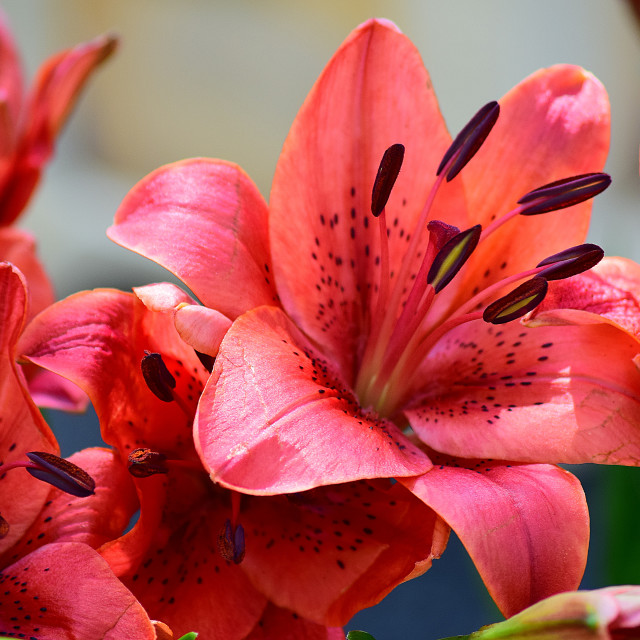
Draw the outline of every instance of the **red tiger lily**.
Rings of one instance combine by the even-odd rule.
[[[134,295],[111,290],[78,293],[48,308],[32,322],[22,338],[21,348],[32,361],[72,380],[88,393],[99,416],[104,440],[115,446],[130,465],[140,500],[140,519],[130,532],[102,547],[101,553],[152,616],[167,622],[177,634],[194,629],[209,638],[309,637],[325,638],[342,637],[339,629],[355,612],[380,600],[399,582],[425,571],[445,547],[449,530],[436,515],[402,486],[385,480],[343,484],[287,496],[242,496],[212,483],[195,452],[191,428],[200,394],[209,374],[193,350],[181,340],[173,325],[188,322],[172,307],[187,304],[187,320],[194,301],[171,285],[163,284],[136,290],[149,309]],[[245,543],[236,537],[241,526]]]
[[[96,549],[120,534],[135,510],[136,502],[131,480],[113,453],[104,449],[88,449],[72,456],[70,461],[89,471],[96,482],[95,494],[87,498],[74,497],[46,485],[48,494],[35,519],[21,537],[0,554],[0,582],[2,589],[0,612],[0,635],[11,637],[61,639],[76,637],[91,640],[118,639],[126,637],[154,640],[156,635],[148,616],[134,596],[117,578]],[[30,503],[32,497],[22,488],[10,497],[3,491],[3,513],[14,504]],[[17,472],[9,471],[0,483],[1,489],[10,476],[18,477]],[[9,521],[9,532],[17,523]],[[19,478],[25,483],[27,473]]]
[[[135,505],[130,478],[123,471],[119,471],[112,454],[105,450],[87,450],[71,458],[77,465],[89,471],[96,484],[95,494],[86,499],[70,496],[14,466],[34,467],[29,461],[19,463],[30,452],[37,451],[40,459],[54,459],[58,451],[57,442],[29,396],[21,370],[15,365],[15,346],[25,321],[27,292],[24,279],[18,270],[6,263],[0,264],[0,481],[0,636],[59,639],[70,637],[93,639],[132,637],[151,640],[156,636],[145,612],[94,549],[117,536],[127,524]]]
[[[580,67],[560,65],[534,73],[498,102],[479,112],[481,125],[438,166],[451,144],[428,75],[414,46],[390,23],[373,19],[354,31],[326,67],[295,120],[276,169],[269,208],[249,178],[237,166],[217,160],[194,159],[162,167],[136,185],[120,206],[108,235],[118,243],[164,265],[182,279],[209,310],[193,306],[182,337],[201,350],[209,332],[218,334],[219,313],[234,321],[225,336],[196,416],[196,446],[213,480],[230,489],[260,495],[294,492],[363,478],[395,477],[408,486],[459,532],[502,611],[509,615],[546,595],[578,586],[586,557],[589,518],[578,481],[562,470],[542,463],[606,461],[634,465],[640,453],[636,431],[640,382],[627,365],[619,372],[596,364],[604,354],[629,355],[630,341],[607,332],[560,327],[531,330],[514,321],[498,326],[482,321],[479,311],[520,279],[543,270],[540,260],[585,240],[591,203],[581,201],[559,213],[512,218],[515,213],[542,212],[540,185],[570,190],[575,181],[590,180],[605,162],[609,138],[609,106],[602,84]],[[452,237],[479,243],[457,276],[446,264],[462,249],[455,244],[432,277],[432,267]],[[488,320],[499,319],[514,298],[507,296]],[[406,145],[406,160],[402,163],[397,142]],[[505,538],[514,541],[513,554],[505,552]],[[405,435],[409,426],[424,444]],[[546,279],[537,278],[533,284],[547,290]],[[485,142],[472,139],[484,127]]]

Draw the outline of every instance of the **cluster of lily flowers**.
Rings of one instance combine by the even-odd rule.
[[[599,81],[580,67],[561,65],[536,72],[498,101],[483,106],[453,141],[440,114],[427,72],[414,45],[389,21],[372,20],[355,29],[332,58],[300,110],[279,158],[268,206],[246,173],[233,163],[200,157],[161,167],[134,186],[117,211],[109,238],[171,270],[191,291],[169,283],[81,292],[57,303],[31,236],[13,225],[29,201],[75,99],[94,70],[114,49],[115,41],[103,37],[53,56],[42,68],[31,91],[24,97],[18,55],[7,26],[0,27],[2,117],[0,121],[0,340],[0,636],[35,640],[153,638],[338,639],[353,614],[378,602],[398,584],[424,573],[444,551],[451,528],[460,537],[505,620],[465,638],[640,638],[640,586],[577,592],[588,554],[589,518],[581,483],[558,463],[637,465],[640,458],[640,266],[585,243],[592,199],[611,183],[603,170],[609,143],[609,102]],[[37,407],[82,410],[90,399],[96,409],[105,446],[61,458],[57,441]]]

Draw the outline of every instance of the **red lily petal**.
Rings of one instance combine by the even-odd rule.
[[[227,562],[220,556],[215,539],[231,512],[220,489],[215,490],[204,473],[183,472],[135,480],[141,494],[141,518],[129,533],[102,548],[102,553],[116,573],[137,597],[151,616],[167,623],[178,637],[191,629],[196,629],[205,637],[240,640],[253,628],[261,616],[267,601],[253,586],[240,566]]]
[[[84,412],[89,404],[89,398],[81,389],[71,382],[57,375],[26,363],[23,367],[27,379],[29,392],[34,402],[41,408],[48,408],[71,412]]]
[[[86,449],[71,456],[69,460],[89,473],[96,483],[95,495],[84,498],[78,498],[56,489],[51,489],[47,500],[37,518],[23,536],[21,540],[0,558],[0,566],[15,562],[19,558],[23,557],[40,547],[51,542],[81,542],[95,548],[121,535],[138,505],[137,498],[131,477],[124,466],[113,451],[99,448]]]
[[[640,265],[626,258],[606,258],[590,271],[568,279],[555,282],[551,285],[544,301],[531,314],[527,321],[527,326],[536,327],[557,324],[583,324],[608,322],[626,331],[632,336],[640,340]]]
[[[401,582],[426,571],[431,565],[432,558],[440,556],[446,544],[449,530],[432,511],[399,485],[391,487],[388,481],[373,483],[362,481],[286,496],[247,498],[248,505],[239,518],[248,533],[246,554],[242,566],[258,589],[279,606],[294,610],[304,617],[317,623],[337,626],[346,624],[355,613],[378,602]]]
[[[608,324],[596,324],[529,329],[515,323],[495,327],[476,321],[451,332],[436,347],[417,377],[429,381],[422,394],[405,413],[418,436],[432,448],[455,456],[515,460],[528,462],[571,463],[589,462],[637,465],[640,455],[637,428],[640,411],[640,377],[633,360],[638,352],[637,339]]]
[[[224,339],[211,377],[202,395],[194,427],[196,446],[213,480],[227,487],[254,494],[274,494],[302,491],[318,486],[368,478],[416,475],[432,467],[428,458],[408,440],[394,424],[362,410],[353,394],[340,378],[333,363],[326,361],[278,308],[263,307],[245,314],[234,323]]]
[[[24,279],[20,272],[8,263],[0,263],[0,421],[2,425],[0,432],[0,462],[7,463],[24,458],[26,451],[43,451],[57,454],[59,450],[55,438],[28,394],[24,379],[15,362],[15,345],[25,322],[27,293]],[[5,474],[0,469],[0,505],[2,516],[11,526],[8,535],[0,540],[0,552],[4,551],[18,540],[37,515],[49,492],[50,486],[32,477],[21,469],[15,469]]]
[[[0,227],[0,258],[14,264],[22,273],[28,282],[28,309],[27,318],[29,319],[54,302],[53,287],[41,263],[36,255],[34,238],[26,232],[13,227]],[[75,411],[81,411],[86,408],[88,401],[86,395],[71,383],[55,375],[28,365],[23,368],[31,396],[36,404],[43,407]]]
[[[37,637],[53,640],[65,640],[69,638],[81,638],[85,640],[120,640],[125,637],[140,640],[155,640],[155,633],[147,614],[134,597],[113,574],[104,560],[86,544],[70,542],[44,546],[3,570],[0,578],[5,595],[0,615],[0,633],[28,638]]]
[[[288,610],[269,604],[265,610],[262,618],[245,640],[271,640],[276,637],[280,640],[298,640],[302,637],[306,640],[344,640],[345,636],[342,629],[326,627],[309,621]]]
[[[176,393],[194,410],[206,374],[195,354],[177,335],[171,316],[150,311],[132,294],[111,290],[98,290],[73,295],[47,309],[32,322],[22,337],[20,348],[29,360],[68,378],[78,385],[89,395],[98,414],[104,441],[120,448],[124,455],[136,447],[147,445],[159,450],[192,451],[191,430],[191,415],[186,415],[177,403],[165,403],[155,397],[146,385],[139,365],[146,351],[159,352],[177,380]],[[157,424],[171,424],[172,428],[158,429]]]
[[[182,304],[197,304],[197,301],[181,289],[175,285],[167,282],[162,282],[133,288],[134,293],[143,302],[146,307],[152,311],[168,312],[173,313],[178,306]]]
[[[458,535],[468,551],[494,600],[505,616],[512,615],[539,600],[561,591],[578,588],[586,564],[589,536],[589,517],[585,498],[579,481],[563,469],[549,465],[512,465],[482,460],[457,460],[431,453],[436,464],[430,472],[417,478],[399,479],[402,483],[438,513]]]
[[[277,165],[271,193],[270,239],[278,291],[286,311],[307,334],[324,345],[345,376],[352,375],[353,358],[365,326],[363,320],[373,307],[372,292],[379,283],[379,231],[370,211],[372,187],[385,150],[392,144],[403,143],[407,146],[404,164],[388,203],[390,270],[397,270],[435,177],[436,169],[451,141],[441,116],[429,76],[415,47],[390,21],[370,20],[356,29],[340,47],[319,78],[294,122]],[[452,224],[466,226],[466,210],[458,181],[444,186],[438,196],[433,217],[445,217]]]
[[[23,79],[20,61],[13,36],[7,23],[4,13],[0,13],[0,180],[5,167],[5,160],[11,152],[16,141],[17,126],[22,105],[23,91]]]
[[[176,286],[169,283],[160,283],[134,288],[134,292],[150,310],[173,313],[176,329],[183,340],[197,351],[216,357],[222,338],[231,325],[231,321],[218,311],[202,306]]]
[[[184,305],[176,311],[175,318],[176,329],[183,340],[197,351],[215,357],[218,352],[221,342],[232,323],[227,317],[213,309],[197,305]]]
[[[25,231],[15,228],[0,228],[0,258],[5,261],[13,263],[23,274],[28,284],[29,303],[28,308],[28,318],[30,318],[54,302],[54,293],[52,285],[41,263],[37,257],[35,243],[33,236]]]
[[[117,211],[113,226],[107,231],[109,238],[121,245],[157,262],[181,278],[205,305],[217,309],[232,318],[255,306],[272,303],[277,300],[272,281],[267,233],[267,206],[251,179],[237,166],[223,161],[201,158],[182,161],[161,167],[138,183],[129,193]]]
[[[578,66],[558,65],[533,73],[500,100],[501,112],[497,124],[475,158],[462,173],[473,221],[484,225],[514,208],[518,199],[531,190],[554,180],[584,173],[602,170],[608,153],[610,120],[608,99],[604,88],[596,78]],[[469,262],[461,289],[467,291],[490,284],[511,273],[517,273],[531,267],[547,256],[584,241],[588,228],[591,206],[589,201],[565,210],[527,218],[519,217],[500,228],[479,246]]]
[[[84,85],[96,67],[114,51],[116,42],[113,37],[103,36],[59,53],[48,60],[40,69],[30,98],[27,112],[23,115],[24,123],[10,171],[5,173],[0,200],[1,224],[9,224],[14,221],[26,205],[39,179],[43,166],[52,154],[56,135],[64,124]]]

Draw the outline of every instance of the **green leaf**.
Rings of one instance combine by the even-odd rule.
[[[177,640],[194,640],[197,638],[198,634],[195,632],[189,632]]]
[[[608,524],[607,529],[606,560],[605,567],[607,584],[638,584],[640,577],[640,547],[637,543],[638,530],[640,530],[640,511],[634,507],[640,499],[640,484],[636,468],[612,466],[605,469],[597,469],[606,491],[606,499],[604,503],[606,512],[603,516]]]
[[[346,640],[375,640],[375,638],[370,634],[364,631],[358,630],[352,630],[347,633]]]

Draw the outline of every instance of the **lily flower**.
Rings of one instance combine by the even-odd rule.
[[[40,68],[30,91],[25,93],[20,57],[4,14],[0,13],[0,259],[13,263],[20,269],[29,284],[29,303],[28,318],[32,317],[55,300],[53,287],[36,253],[35,241],[30,233],[12,226],[26,207],[39,182],[45,166],[53,154],[57,137],[64,126],[83,88],[98,66],[112,54],[117,42],[113,36],[103,36],[60,52],[48,59]],[[86,396],[69,384],[64,384],[47,373],[27,370],[30,390],[38,405],[57,409],[80,410],[86,408]]]
[[[96,68],[115,51],[116,41],[113,36],[103,36],[58,53],[47,60],[39,70],[31,91],[25,95],[19,54],[4,16],[0,16],[0,57],[2,72],[0,79],[0,107],[2,114],[0,121],[0,227],[13,223],[26,206],[40,178],[41,172],[54,151],[55,140],[70,114],[84,86]]]
[[[506,638],[534,640],[620,640],[637,637],[640,632],[640,586],[615,586],[589,591],[566,592],[553,596],[538,603],[507,620],[484,627],[468,636],[456,636],[461,640],[494,640]]]
[[[453,144],[440,114],[429,77],[412,43],[389,22],[373,19],[354,30],[328,64],[295,119],[276,168],[269,207],[240,167],[220,160],[191,159],[162,167],[142,180],[125,198],[108,233],[112,240],[163,265],[185,282],[205,307],[193,306],[181,336],[201,351],[208,333],[218,333],[220,314],[232,323],[220,345],[213,371],[201,397],[195,423],[196,447],[213,481],[232,490],[257,495],[288,493],[362,479],[394,477],[408,486],[460,533],[499,606],[508,616],[547,594],[577,588],[584,565],[589,526],[583,495],[576,479],[545,463],[600,462],[635,464],[640,454],[636,432],[640,381],[626,368],[618,373],[598,363],[630,350],[619,335],[553,327],[531,330],[517,320],[542,300],[553,276],[571,277],[595,255],[584,243],[592,205],[585,200],[609,183],[602,169],[609,143],[609,107],[604,87],[590,74],[577,66],[559,65],[536,72],[498,101],[482,108]],[[487,531],[513,533],[519,553],[505,554],[505,542]],[[559,585],[553,563],[567,550],[563,584]],[[508,506],[510,495],[528,496],[515,515]],[[561,515],[568,504],[576,517],[571,523]],[[483,500],[474,502],[481,481]]]
[[[323,638],[343,637],[339,628],[361,609],[376,603],[401,581],[424,572],[446,546],[449,529],[436,514],[404,487],[384,479],[341,484],[289,495],[245,496],[212,483],[196,452],[193,441],[193,418],[212,363],[181,340],[175,325],[186,326],[193,300],[173,285],[162,284],[136,289],[136,295],[112,290],[85,291],[54,304],[35,318],[21,338],[21,348],[30,361],[67,377],[89,394],[98,415],[104,440],[117,448],[136,485],[141,516],[131,531],[101,547],[101,555],[153,617],[163,620],[178,634],[194,629],[206,637],[232,639],[284,636]],[[89,332],[79,317],[92,324]]]
[[[65,461],[58,457],[58,444],[28,393],[22,371],[15,365],[15,347],[26,317],[27,291],[23,275],[10,264],[0,262],[0,493],[0,583],[2,587],[0,610],[0,635],[12,637],[77,637],[92,639],[132,637],[153,640],[155,634],[146,613],[94,549],[118,535],[127,524],[136,504],[130,479],[124,471],[119,471],[113,454],[103,449],[86,450]]]
[[[26,531],[0,554],[0,583],[4,592],[0,609],[0,633],[3,637],[56,638],[64,635],[96,640],[130,637],[152,640],[157,638],[152,623],[139,602],[114,574],[97,550],[101,545],[119,535],[136,508],[135,493],[125,470],[111,451],[96,448],[82,451],[64,461],[67,465],[76,465],[89,470],[96,483],[95,495],[88,497],[74,497],[56,488],[49,487],[47,499]],[[32,497],[23,490],[10,496],[2,490],[2,512],[15,512],[14,505],[29,506]],[[11,521],[8,528],[10,533],[16,523]]]

